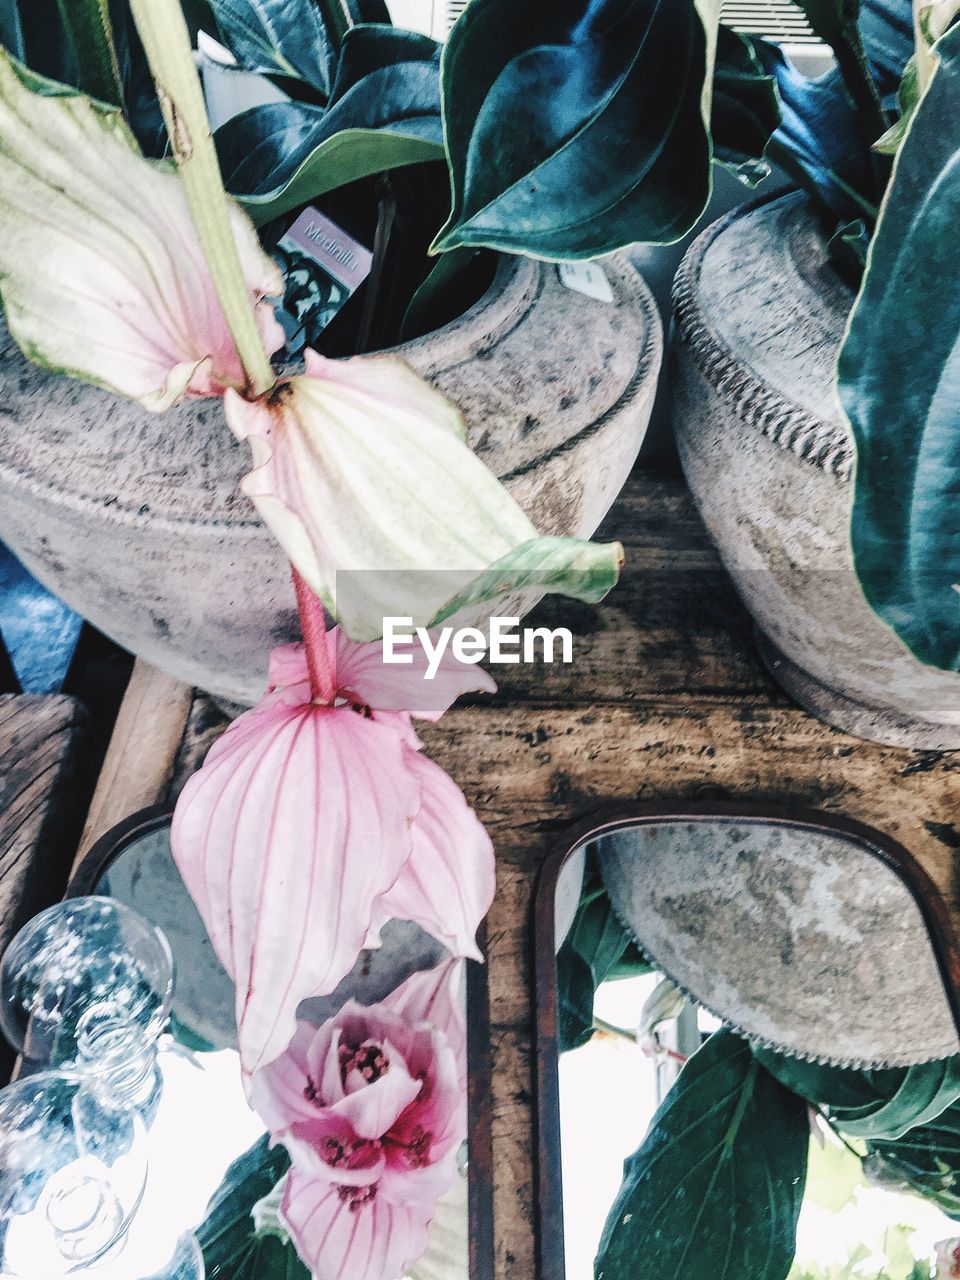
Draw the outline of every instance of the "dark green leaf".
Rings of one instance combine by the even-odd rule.
[[[875,1105],[897,1088],[905,1071],[898,1070],[887,1073],[877,1072],[871,1073],[810,1062],[785,1054],[755,1046],[753,1052],[758,1061],[782,1084],[809,1102],[821,1106],[842,1108],[850,1111],[863,1107]]]
[[[766,167],[757,163],[763,155],[768,141],[780,124],[780,109],[775,77],[764,69],[751,40],[721,25],[719,29],[714,73],[711,124],[715,159],[732,170],[752,185],[767,173]]]
[[[913,1129],[897,1141],[887,1142],[880,1141],[868,1142],[868,1155],[864,1162],[864,1170],[870,1181],[892,1188],[911,1190],[934,1202],[951,1217],[960,1219],[960,1107],[954,1106],[939,1116],[933,1123]]]
[[[443,143],[438,107],[438,56],[434,42],[387,28],[354,28],[345,43],[331,103],[325,109],[295,102],[262,105],[233,118],[217,131],[216,140],[226,187],[241,199],[257,223],[264,223],[337,187],[395,167],[443,158]],[[386,55],[397,59],[389,65],[375,65]]]
[[[436,68],[429,80],[430,95],[423,98],[430,103],[434,114],[439,115],[439,75],[440,45],[431,37],[381,24],[366,24],[349,29],[341,50],[330,100],[330,106],[344,97],[347,92],[373,72],[403,63],[427,64]]]
[[[320,8],[313,0],[209,0],[222,39],[244,69],[266,75],[306,83],[326,97],[331,90],[337,50],[324,21]]]
[[[772,141],[768,154],[844,224],[862,216],[872,226],[889,172],[888,163],[870,152],[881,131],[872,115],[866,116],[855,107],[839,67],[815,79],[802,74],[777,47],[759,40],[754,49],[768,71],[776,76],[781,99],[783,122]],[[912,0],[861,0],[859,18],[860,42],[887,111],[894,109],[896,91],[914,47]],[[844,0],[820,0],[837,8]]]
[[[754,1048],[755,1056],[775,1078],[811,1103],[829,1109],[831,1121],[848,1136],[870,1138],[896,1138],[911,1128],[928,1123],[960,1099],[960,1056],[911,1067],[881,1070],[860,1070],[834,1067],[808,1062],[766,1049]]]
[[[876,140],[885,130],[887,123],[881,102],[881,96],[869,65],[859,29],[860,0],[794,0],[798,7],[802,9],[815,34],[834,51],[841,76],[852,101],[863,118],[865,128]]]
[[[114,44],[112,25],[108,0],[58,0],[58,7],[64,34],[72,46],[77,70],[76,86],[98,100],[117,106],[122,105],[122,89],[118,62]]]
[[[857,460],[852,535],[856,569],[869,602],[919,659],[946,670],[960,670],[960,543],[956,504],[960,491],[960,435],[956,399],[960,384],[960,292],[949,264],[960,214],[960,154],[956,131],[943,123],[960,118],[960,28],[953,28],[938,45],[941,64],[917,110],[896,162],[893,181],[870,251],[865,277],[839,360],[840,398],[856,440]]]
[[[206,1217],[196,1232],[203,1253],[207,1280],[309,1280],[309,1271],[298,1258],[292,1245],[272,1235],[257,1236],[251,1214],[254,1205],[273,1189],[289,1168],[289,1158],[282,1145],[271,1149],[267,1135],[231,1164],[220,1186],[208,1205]]]
[[[576,1049],[591,1039],[594,1030],[593,1019],[593,1009],[595,986],[590,967],[566,940],[557,956],[558,1009],[558,1048],[561,1053]]]
[[[904,68],[914,49],[914,20],[912,0],[861,0],[859,22],[861,40],[879,90],[888,105],[897,91]]]
[[[624,1280],[639,1273],[654,1280],[784,1280],[794,1259],[797,1222],[804,1190],[809,1133],[805,1103],[770,1077],[741,1038],[726,1030],[716,1032],[688,1062],[662,1104],[640,1149],[624,1163],[624,1181],[608,1217],[596,1262],[597,1280]]]
[[[863,215],[873,222],[878,198],[869,148],[861,133],[857,114],[844,90],[841,77],[836,69],[814,79],[801,73],[777,46],[758,41],[755,47],[765,67],[776,79],[780,96],[782,123],[768,146],[768,157],[778,164],[833,215],[845,223]]]
[[[614,914],[593,854],[588,851],[582,891],[573,923],[557,958],[559,998],[561,1011],[561,1051],[576,1047],[590,1038],[593,1028],[593,1006],[595,990],[605,981],[652,972],[652,966],[638,951],[629,932],[621,925]]]
[[[20,5],[13,0],[1,0],[0,5],[0,44],[15,58],[20,62],[27,63],[28,59],[25,36],[20,11]]]
[[[568,937],[571,945],[591,969],[595,988],[608,979],[612,973],[627,957],[634,975],[651,972],[653,966],[636,950],[631,934],[619,921],[614,913],[598,867],[591,853],[587,860],[583,889],[575,918]]]
[[[697,221],[710,193],[710,146],[708,131],[713,46],[720,0],[553,0],[471,0],[449,36],[442,67],[444,125],[454,196],[452,215],[435,243],[441,251],[461,245],[482,245],[555,259],[592,257],[635,241],[672,242]]]
[[[433,329],[432,317],[444,304],[444,300],[458,289],[462,275],[476,260],[479,250],[464,248],[441,255],[434,263],[430,271],[414,294],[405,312],[399,336],[401,341],[408,341]]]
[[[960,1098],[960,1058],[953,1058],[907,1069],[898,1088],[880,1104],[849,1115],[840,1109],[831,1109],[831,1120],[848,1136],[875,1139],[898,1139],[914,1127],[920,1127],[936,1119]]]

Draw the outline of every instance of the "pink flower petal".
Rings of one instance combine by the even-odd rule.
[[[298,1120],[310,1121],[316,1116],[316,1106],[307,1099],[306,1090],[309,1074],[306,1052],[317,1037],[317,1029],[308,1023],[300,1022],[293,1038],[285,1051],[254,1076],[249,1089],[251,1105],[258,1113],[272,1134],[287,1128]]]
[[[367,1203],[354,1208],[342,1198],[339,1189],[302,1173],[294,1166],[288,1173],[281,1215],[300,1255],[312,1273],[314,1280],[400,1280],[408,1266],[424,1253],[428,1244],[428,1229],[435,1206],[394,1204],[376,1195]]]
[[[380,901],[380,910],[388,916],[414,921],[444,944],[453,954],[483,960],[475,939],[477,928],[489,909],[495,892],[495,857],[490,838],[452,779],[428,757],[407,749],[407,767],[421,783],[421,806],[413,827],[413,851],[394,884]]]
[[[462,694],[474,691],[496,693],[496,683],[481,666],[458,662],[447,647],[432,679],[426,679],[429,657],[418,638],[405,651],[412,661],[396,665],[384,662],[382,641],[362,644],[351,640],[340,627],[327,632],[328,650],[335,674],[338,694],[370,708],[382,716],[399,712],[430,721],[437,721]],[[271,690],[282,690],[286,702],[310,701],[308,669],[304,644],[297,643],[280,646],[271,651],[267,683]]]
[[[243,389],[247,382],[209,273],[179,179],[169,164],[144,160],[119,111],[106,108],[79,94],[37,94],[9,56],[0,49],[0,128],[4,141],[0,164],[0,278],[9,331],[34,360],[120,392],[153,410],[162,410],[181,397],[219,395],[226,387]],[[233,204],[230,215],[241,264],[264,343],[272,355],[284,338],[267,297],[282,291],[280,271],[261,248],[251,221]]]
[[[424,647],[417,637],[410,646],[398,647],[397,652],[409,657],[411,662],[396,665],[384,662],[382,642],[359,644],[351,640],[340,628],[336,630],[336,667],[338,688],[356,693],[362,702],[376,711],[391,712],[405,711],[417,719],[437,721],[462,694],[474,691],[496,693],[497,686],[492,677],[479,665],[458,661],[447,646],[433,679],[427,679],[428,657]]]
[[[375,1082],[348,1094],[330,1109],[348,1122],[359,1136],[371,1140],[378,1139],[390,1129],[404,1110],[420,1093],[423,1084],[411,1076],[401,1056],[387,1043],[387,1055],[391,1059],[389,1069]]]
[[[392,730],[347,708],[294,707],[278,702],[239,716],[211,750],[202,769],[188,782],[177,805],[172,832],[173,855],[220,958],[236,984],[239,1049],[247,1076],[282,1053],[294,1033],[296,1006],[307,996],[328,994],[354,965],[374,916],[374,904],[396,880],[412,848],[411,824],[419,806],[419,780],[408,766],[409,751]]]
[[[435,968],[414,973],[384,1000],[381,1007],[408,1023],[428,1023],[443,1034],[455,1053],[462,1082],[466,1083],[466,1033],[464,981],[465,975],[464,961],[451,958]]]
[[[431,1218],[438,1199],[448,1191],[458,1173],[457,1163],[459,1146],[466,1135],[465,1127],[458,1132],[455,1141],[445,1140],[444,1145],[446,1152],[444,1158],[423,1168],[412,1171],[391,1167],[389,1162],[381,1174],[378,1184],[378,1192],[386,1201],[411,1206],[418,1205],[431,1209]]]
[[[376,1142],[361,1140],[344,1117],[330,1111],[317,1112],[310,1121],[298,1121],[277,1136],[287,1148],[292,1161],[298,1169],[324,1181],[343,1186],[363,1187],[378,1182],[384,1171],[386,1158]],[[340,1153],[333,1159],[327,1144],[332,1139],[340,1144]]]

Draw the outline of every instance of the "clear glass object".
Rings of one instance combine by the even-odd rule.
[[[9,1042],[23,1055],[27,1070],[89,1066],[104,1054],[115,1067],[122,1052],[136,1059],[138,1046],[155,1045],[169,1015],[173,991],[173,965],[169,945],[161,932],[136,912],[109,897],[91,896],[67,900],[35,916],[13,939],[0,962],[0,1026]],[[131,1060],[129,1070],[135,1073],[144,1065]]]
[[[147,1134],[140,1111],[125,1104],[109,1082],[70,1072],[39,1072],[0,1091],[0,1275],[25,1280],[56,1280],[60,1277],[82,1274],[120,1245],[143,1194],[147,1175]]]

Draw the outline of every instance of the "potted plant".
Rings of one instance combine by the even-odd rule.
[[[120,108],[37,73],[0,50],[0,282],[8,329],[32,360],[51,369],[42,394],[70,396],[70,374],[128,399],[169,429],[178,423],[170,408],[193,399],[216,409],[253,462],[241,486],[288,563],[302,642],[272,648],[265,695],[231,723],[180,794],[170,833],[173,857],[232,985],[240,1067],[247,1098],[287,1157],[286,1164],[261,1146],[249,1155],[283,1235],[283,1270],[324,1280],[392,1280],[430,1252],[431,1223],[464,1203],[459,1157],[467,1126],[463,959],[482,959],[475,938],[496,886],[493,844],[452,779],[423,753],[414,721],[438,719],[461,693],[495,688],[473,659],[429,645],[429,630],[463,611],[546,590],[597,602],[617,580],[623,548],[542,535],[468,444],[460,410],[396,354],[330,359],[307,345],[296,367],[273,362],[286,338],[271,301],[282,291],[281,275],[245,214],[224,189],[180,0],[130,0],[173,156],[150,160]],[[349,1003],[317,1027],[305,1019],[304,1002],[332,996],[392,919],[414,923],[448,953],[444,963],[412,975],[374,1006]],[[122,100],[126,83],[104,0],[74,5],[76,65]],[[393,664],[379,642],[394,614],[409,615],[419,639]],[[254,560],[244,565],[244,593],[253,598],[262,586]],[[220,600],[221,626],[244,612],[245,600]],[[48,455],[44,485],[69,484]],[[130,1012],[118,1001],[113,1026],[131,1032]],[[177,544],[177,522],[166,520],[165,537]],[[207,1249],[224,1244],[215,1223]]]
[[[709,195],[711,161],[733,163],[751,180],[772,160],[795,177],[803,190],[741,210],[709,228],[689,251],[675,287],[674,415],[680,455],[694,497],[760,633],[761,650],[775,676],[803,705],[835,725],[884,742],[932,749],[960,747],[958,544],[950,501],[957,493],[956,422],[947,412],[956,304],[941,231],[951,214],[957,4],[901,0],[797,0],[817,34],[835,49],[837,68],[815,81],[799,73],[778,49],[760,40],[733,42],[713,4],[571,6],[548,14],[503,0],[474,0],[455,30],[444,61],[446,134],[455,189],[454,212],[440,245],[487,244],[576,257],[606,252],[632,240],[671,242],[695,224]],[[596,69],[558,110],[550,85],[574,66]],[[522,96],[542,126],[522,135],[503,124]],[[475,159],[492,153],[512,180],[485,190]],[[782,122],[769,139],[769,92],[775,83]],[[524,204],[520,172],[538,187]]]
[[[239,3],[190,6],[190,14],[226,42],[242,67],[273,76],[290,100],[251,109],[218,130],[217,143],[226,184],[259,226],[262,243],[274,251],[302,209],[316,209],[372,254],[371,273],[325,329],[307,334],[310,344],[331,357],[390,349],[461,407],[472,446],[544,533],[590,536],[606,513],[636,458],[652,404],[661,353],[659,320],[643,281],[625,257],[605,263],[599,285],[587,286],[534,258],[467,251],[430,260],[426,250],[450,207],[440,119],[439,47],[426,37],[392,28],[382,5],[340,6],[290,0],[262,27],[263,6]],[[0,535],[40,579],[128,649],[223,698],[250,704],[265,688],[264,649],[297,633],[284,556],[238,489],[247,464],[225,426],[220,401],[185,403],[158,417],[102,388],[82,386],[30,365],[4,330],[0,345],[4,397],[0,450]],[[55,21],[38,40],[29,21],[0,30],[19,59],[120,103],[146,155],[163,151],[159,111],[125,2],[112,5],[120,81],[114,85],[108,56],[98,79],[54,48]]]

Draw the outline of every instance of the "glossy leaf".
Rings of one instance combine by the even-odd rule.
[[[715,1033],[689,1061],[657,1112],[641,1148],[625,1162],[623,1182],[605,1225],[595,1266],[597,1280],[617,1280],[637,1273],[639,1259],[648,1280],[785,1280],[794,1259],[797,1223],[805,1182],[809,1132],[805,1103],[766,1073],[743,1040],[726,1030]]]
[[[886,124],[879,90],[873,76],[862,41],[858,23],[861,0],[794,0],[803,12],[815,34],[834,51],[841,76],[852,101],[863,117],[867,128],[872,129],[876,137],[883,132]]]
[[[857,114],[845,91],[840,73],[835,69],[813,79],[800,72],[778,46],[757,41],[756,50],[765,67],[776,79],[780,98],[782,123],[770,141],[768,155],[836,218],[846,223],[860,216],[875,219],[878,197],[868,142],[861,134]]]
[[[440,251],[463,245],[482,245],[554,259],[591,257],[637,241],[674,242],[695,223],[709,198],[711,149],[708,132],[714,47],[720,0],[643,0],[627,5],[621,0],[472,0],[453,28],[444,53],[442,71],[444,128],[453,186],[453,213],[435,243]]]
[[[891,1139],[899,1137],[911,1128],[929,1123],[960,1099],[960,1056],[906,1068],[878,1070],[858,1070],[811,1063],[757,1047],[755,1054],[769,1072],[785,1085],[813,1104],[828,1108],[831,1122],[847,1136],[875,1139]]]
[[[960,116],[960,28],[953,28],[938,45],[941,64],[914,117],[896,161],[892,185],[869,253],[867,269],[839,360],[840,399],[856,440],[857,458],[852,532],[855,566],[868,601],[919,659],[946,670],[960,670],[960,539],[956,517],[960,490],[960,435],[956,411],[960,374],[960,296],[952,271],[945,270],[960,212],[960,159],[955,131],[943,124]]]
[[[919,5],[916,14],[916,51],[906,66],[897,94],[898,119],[875,145],[876,150],[889,155],[894,155],[902,142],[917,105],[928,87],[938,60],[933,48],[936,42],[960,16],[960,0],[934,0],[933,3]]]
[[[257,73],[305,83],[326,96],[332,89],[336,52],[319,5],[313,0],[209,0],[223,41],[243,68]]]
[[[572,946],[568,938],[557,953],[558,1045],[559,1053],[567,1052],[580,1047],[591,1039],[594,1031],[593,1014],[595,987],[590,967]]]
[[[653,968],[636,949],[632,937],[615,916],[606,890],[593,858],[589,856],[581,895],[573,923],[557,957],[558,995],[560,1010],[560,1048],[562,1052],[586,1042],[593,1034],[593,1006],[595,990],[606,980],[649,973]]]
[[[309,1280],[309,1271],[299,1259],[292,1244],[284,1242],[275,1235],[257,1233],[252,1215],[253,1207],[273,1190],[289,1169],[290,1160],[285,1148],[280,1145],[270,1148],[268,1134],[231,1164],[207,1208],[206,1216],[196,1232],[203,1253],[207,1280]]]
[[[786,1087],[812,1104],[851,1110],[874,1105],[896,1088],[903,1075],[903,1070],[869,1073],[853,1069],[835,1067],[801,1059],[754,1045],[754,1055],[767,1071]]]
[[[913,1191],[936,1204],[953,1219],[960,1219],[960,1107],[954,1106],[927,1125],[913,1129],[898,1140],[889,1142],[877,1141],[868,1143],[868,1154],[864,1162],[864,1169],[870,1181],[890,1188]]]
[[[715,159],[752,185],[766,176],[768,169],[760,161],[769,140],[780,124],[780,109],[775,77],[764,68],[751,40],[721,25],[718,34],[713,90],[711,124]]]
[[[860,112],[851,97],[839,68],[811,78],[799,71],[776,45],[757,40],[754,49],[768,71],[776,76],[784,121],[770,143],[769,156],[799,182],[839,221],[846,223],[864,216],[872,226],[889,172],[888,162],[870,151],[885,127],[873,110]],[[897,88],[914,48],[912,0],[860,0],[858,25],[860,44],[886,111],[892,115]],[[845,0],[817,0],[841,13]]]
[[[324,108],[294,102],[263,105],[247,111],[225,123],[217,132],[216,139],[225,184],[242,202],[258,223],[269,221],[337,187],[398,166],[444,158],[439,108],[439,56],[437,44],[428,38],[390,28],[354,27],[346,36],[331,102]]]

